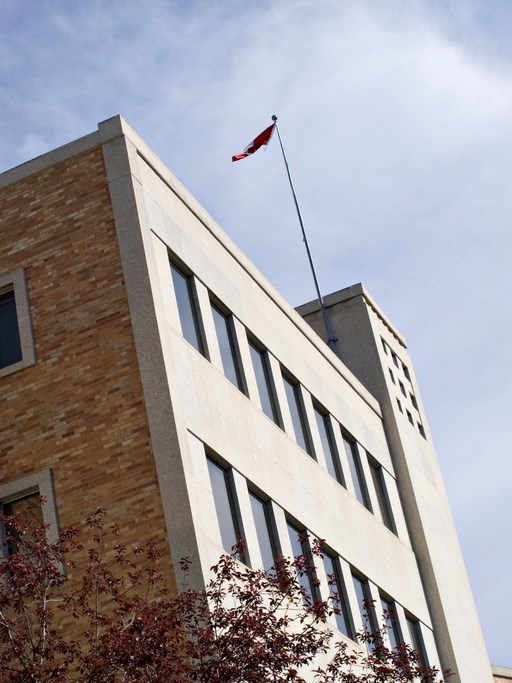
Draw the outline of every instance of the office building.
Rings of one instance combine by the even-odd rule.
[[[0,502],[7,511],[18,509],[40,491],[49,499],[42,513],[52,532],[77,523],[101,504],[125,530],[128,543],[154,537],[165,550],[169,580],[180,557],[190,556],[200,584],[213,562],[241,536],[247,542],[247,563],[267,568],[278,554],[296,555],[298,531],[326,541],[324,564],[316,566],[322,595],[327,598],[327,573],[336,575],[345,610],[333,624],[351,642],[362,623],[362,597],[374,599],[376,621],[391,608],[390,638],[409,641],[429,663],[455,671],[453,683],[491,683],[492,676],[418,387],[404,339],[361,284],[338,291],[324,299],[337,342],[332,350],[325,342],[317,303],[311,302],[294,311],[123,119],[116,117],[101,123],[95,132],[0,175],[0,383],[2,396]]]

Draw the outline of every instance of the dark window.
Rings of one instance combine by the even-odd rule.
[[[254,343],[249,341],[249,347],[261,404],[263,412],[278,425],[281,426],[281,421],[275,397],[275,393],[270,371],[268,357],[266,352],[257,347]]]
[[[242,537],[240,526],[238,522],[238,517],[230,474],[226,469],[210,458],[208,456],[207,460],[209,473],[214,499],[215,506],[223,547],[227,552],[231,552],[233,548]]]
[[[400,643],[404,641],[401,632],[396,612],[396,607],[395,602],[381,596],[381,604],[388,634],[389,639],[392,649],[395,650]]]
[[[400,401],[398,398],[396,398],[397,404],[400,411],[401,412],[403,413],[403,409]]]
[[[388,350],[389,348],[386,342],[381,337],[382,346],[385,353],[386,355],[390,352]]]
[[[414,421],[412,415],[409,410],[406,410],[407,415],[409,422],[413,425],[414,425]]]
[[[407,381],[411,382],[411,379],[409,371],[407,367],[402,361],[402,367],[405,377],[409,380]]]
[[[410,397],[412,404],[416,410],[419,410],[416,398],[414,394],[410,393]]]
[[[391,353],[392,357],[394,363],[397,368],[400,368],[400,361],[396,353],[392,351]]]
[[[222,364],[224,373],[229,380],[242,391],[244,391],[244,383],[242,377],[241,366],[235,339],[232,316],[225,315],[216,305],[212,303],[211,308],[219,346]]]
[[[426,439],[426,434],[424,428],[422,424],[418,422],[418,429],[421,435]]]
[[[264,500],[250,490],[249,492],[251,506],[262,560],[265,571],[271,570],[279,553],[274,523],[269,502]]]
[[[396,534],[396,530],[384,478],[384,473],[382,467],[371,458],[369,458],[369,465],[378,503],[381,520],[387,528]]]
[[[0,511],[5,517],[13,515],[19,515],[22,519],[31,520],[39,526],[44,524],[41,501],[39,492],[36,492],[5,503],[0,503]],[[18,551],[16,540],[14,536],[10,542],[5,543],[5,525],[2,523],[2,532],[0,536],[1,545],[0,550],[0,556],[13,554]]]
[[[22,360],[22,355],[19,330],[14,291],[11,290],[0,294],[0,368],[6,367]]]
[[[301,397],[299,384],[294,382],[285,375],[283,375],[284,386],[292,421],[295,438],[299,446],[312,456],[314,455],[312,444],[304,408]]]
[[[394,383],[392,384],[396,384],[396,381],[393,372],[391,368],[388,368],[391,380]]]
[[[412,647],[418,655],[421,663],[424,667],[429,666],[421,630],[420,622],[412,617],[406,615],[406,621],[409,633],[410,643]]]
[[[338,454],[328,415],[318,407],[314,405],[314,411],[319,434],[328,472],[333,477],[344,486],[344,481]]]
[[[180,321],[184,338],[191,344],[201,353],[205,355],[205,346],[202,332],[191,278],[178,268],[175,264],[171,263],[170,265]]]
[[[330,595],[337,612],[335,615],[338,629],[350,638],[354,638],[354,631],[345,585],[343,580],[338,558],[335,557],[324,551],[323,558],[325,570],[329,583]]]
[[[375,609],[371,595],[370,588],[368,580],[353,574],[353,582],[362,622],[365,628],[371,632],[377,632],[379,628],[376,616]]]
[[[310,546],[306,530],[300,530],[288,521],[287,525],[294,558],[299,558],[304,561],[304,565],[303,570],[299,572],[298,576],[300,584],[304,590],[306,595],[315,601],[320,599],[317,580]]]
[[[407,392],[403,383],[399,379],[399,383],[400,389],[403,395],[407,398]]]
[[[354,442],[350,441],[343,433],[342,436],[343,443],[357,499],[368,509],[371,511],[371,507],[361,465],[360,459]]]

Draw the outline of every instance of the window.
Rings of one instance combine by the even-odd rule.
[[[403,383],[399,379],[399,383],[400,389],[403,395],[407,398],[407,392]]]
[[[5,515],[20,513],[26,513],[35,518],[37,522],[44,523],[47,527],[47,537],[49,542],[55,541],[59,535],[55,500],[53,489],[51,470],[46,469],[16,480],[5,483],[0,485],[0,511]],[[12,546],[10,550],[1,544],[2,539],[0,534],[0,554],[13,551]],[[43,498],[44,503],[40,504]]]
[[[426,439],[426,434],[424,428],[422,424],[418,422],[417,424],[418,428],[419,431],[422,436]]]
[[[416,398],[414,394],[410,393],[410,397],[413,407],[417,410],[419,410]]]
[[[35,355],[26,282],[23,269],[18,269],[0,276],[0,377],[8,375],[35,363]]]
[[[338,454],[335,444],[331,426],[328,414],[314,404],[314,411],[318,430],[326,463],[327,469],[330,475],[343,485],[345,486]]]
[[[393,384],[396,384],[396,381],[393,372],[391,368],[388,368],[391,380]]]
[[[397,616],[395,602],[382,596],[381,597],[381,604],[385,621],[390,644],[394,651],[403,640]]]
[[[400,401],[397,397],[396,399],[397,403],[399,409],[401,413],[403,413],[403,409]]]
[[[201,327],[192,279],[192,277],[187,275],[177,266],[171,262],[170,266],[183,337],[202,354],[206,355],[204,336]]]
[[[249,347],[259,394],[261,405],[263,412],[279,426],[281,426],[281,420],[275,396],[275,392],[272,380],[267,353],[256,346],[253,342],[249,341]]]
[[[402,368],[405,376],[410,383],[411,381],[411,377],[408,369],[402,361]]]
[[[382,346],[385,354],[388,355],[389,351],[389,349],[388,345],[385,341],[385,340],[381,338]]]
[[[396,528],[393,517],[385,482],[383,468],[369,456],[368,461],[371,474],[378,503],[378,510],[380,514],[381,520],[389,530],[396,534]]]
[[[323,559],[325,570],[329,583],[330,596],[337,611],[335,615],[338,629],[350,638],[354,639],[354,629],[350,612],[348,605],[348,599],[344,582],[339,564],[339,559],[324,550]]]
[[[275,525],[271,510],[269,501],[265,501],[256,494],[249,490],[249,496],[262,560],[265,571],[269,571],[273,566],[280,553],[278,548],[277,535],[275,529]]]
[[[290,379],[283,373],[283,378],[284,386],[291,417],[295,437],[298,445],[310,455],[314,457],[314,453],[302,399],[299,384]]]
[[[224,373],[229,380],[242,391],[244,391],[244,385],[241,366],[239,358],[233,326],[232,316],[229,316],[222,312],[216,305],[212,303],[211,307]]]
[[[4,368],[22,360],[21,344],[20,340],[15,298],[13,289],[0,294],[0,368]]]
[[[233,548],[239,540],[243,538],[239,522],[239,517],[231,479],[230,472],[215,461],[209,457],[207,457],[208,468],[215,506],[223,547],[226,552],[232,552]]]
[[[300,584],[305,592],[305,596],[309,596],[313,601],[320,599],[315,569],[307,532],[305,529],[300,530],[290,522],[287,522],[288,531],[294,557],[304,561],[303,571],[298,571],[298,577]]]
[[[391,353],[392,357],[394,363],[397,368],[400,368],[400,361],[396,353],[392,351]]]
[[[22,518],[33,519],[38,526],[44,524],[41,500],[39,491],[11,500],[10,502],[0,503],[0,511],[5,517],[13,515],[20,515]],[[0,557],[17,552],[17,544],[15,540],[6,544],[2,544],[2,548],[0,548]]]
[[[412,616],[406,615],[406,621],[408,629],[410,642],[411,645],[418,655],[421,663],[425,667],[429,666],[421,630],[420,622]]]
[[[414,425],[414,421],[412,415],[409,410],[406,410],[407,416],[408,419],[411,424]]]
[[[371,511],[371,505],[369,499],[365,481],[363,475],[362,468],[358,452],[357,453],[355,442],[350,441],[348,437],[342,434],[342,438],[356,496],[360,503],[362,503],[367,509]]]
[[[368,580],[353,573],[352,577],[361,618],[364,627],[371,632],[375,632],[379,631],[379,627],[376,616],[374,604],[372,598]]]

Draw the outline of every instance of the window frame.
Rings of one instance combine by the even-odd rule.
[[[0,275],[0,294],[4,294],[12,291],[14,296],[16,315],[20,345],[21,359],[0,369],[0,378],[7,376],[13,373],[35,364],[36,360],[34,338],[29,304],[27,283],[24,268],[19,268]]]
[[[267,572],[274,566],[277,560],[282,554],[277,527],[276,521],[273,513],[271,500],[264,497],[249,485],[248,486],[249,501],[253,518],[256,534],[264,571]],[[260,504],[263,512],[266,533],[272,557],[272,564],[266,568],[261,549],[262,545],[258,526],[254,513],[253,500]]]
[[[381,464],[376,461],[370,454],[367,454],[368,464],[373,485],[376,496],[381,519],[382,523],[393,533],[397,536],[397,531],[392,509],[384,477],[384,470]]]
[[[219,349],[219,353],[223,371],[227,379],[243,393],[247,396],[247,386],[236,333],[233,318],[233,314],[220,304],[214,298],[210,296],[210,304],[212,313],[213,323]],[[215,313],[223,320],[226,340],[229,347],[231,363],[234,374],[234,379],[231,375],[226,369],[226,365],[219,336],[219,331],[217,326]]]
[[[240,541],[245,542],[246,539],[237,495],[234,482],[232,468],[224,465],[208,450],[206,455],[208,474],[210,484],[214,503],[216,517],[221,540],[221,544],[225,553],[232,553],[234,545]],[[214,484],[212,480],[211,473],[209,465],[210,463],[221,471],[223,475],[224,488],[228,504],[231,522],[235,536],[234,543],[230,548],[226,548],[226,543],[223,537],[223,528],[221,521]],[[247,552],[243,551],[240,555],[240,560],[248,565],[248,557]]]
[[[311,457],[316,460],[316,456],[311,435],[310,427],[305,406],[300,383],[281,365],[281,372],[285,394],[290,414],[293,431],[293,435],[298,446],[304,450]],[[294,416],[296,416],[301,431],[299,435],[297,433],[297,422]],[[291,389],[292,397],[288,394],[287,386]],[[291,405],[290,400],[293,396],[293,405]]]
[[[56,541],[59,535],[59,527],[55,496],[54,492],[52,471],[49,469],[45,469],[32,474],[0,485],[0,511],[3,510],[3,506],[16,501],[33,494],[38,493],[45,501],[42,507],[42,514],[43,522],[47,527],[47,538],[50,543]],[[5,548],[2,543],[0,550],[0,557],[5,556]]]
[[[314,560],[309,540],[310,535],[306,528],[286,516],[286,523],[289,539],[291,546],[293,559],[299,556],[306,557],[306,570],[300,577],[297,572],[297,577],[300,584],[305,590],[312,602],[321,601],[321,596],[319,586]],[[292,531],[295,535],[295,543],[300,546],[301,551],[298,556],[293,552],[295,551],[294,538],[292,538]]]
[[[335,593],[337,594],[339,604],[335,605],[341,614],[335,614],[335,618],[338,630],[352,640],[357,641],[355,628],[347,591],[340,564],[340,557],[335,553],[323,548],[323,558],[324,568],[328,582],[329,594],[331,598],[336,599],[332,589],[335,587]],[[329,573],[325,563],[326,556],[330,559],[332,566],[333,572]],[[341,615],[345,628],[340,628],[338,620]]]
[[[375,607],[368,578],[363,575],[354,568],[352,568],[351,575],[352,573],[353,584],[362,624],[365,629],[369,627],[370,632],[376,632],[380,631]],[[356,586],[357,581],[361,586],[361,593],[363,597],[362,601],[359,600],[359,595]],[[365,602],[367,603],[367,609],[366,607]]]
[[[283,423],[272,371],[270,363],[268,350],[260,343],[247,331],[247,340],[249,348],[249,353],[255,378],[259,401],[262,412],[279,427],[283,430]],[[265,389],[265,394],[264,398],[268,399],[270,414],[266,410],[262,396],[260,381],[258,379],[260,375],[255,366],[253,350],[261,361],[260,365],[262,372],[262,377]]]
[[[408,630],[409,642],[413,650],[418,654],[421,663],[426,669],[429,665],[429,662],[421,628],[421,624],[419,620],[408,612],[405,612],[405,618]]]
[[[340,425],[343,444],[347,443],[350,446],[351,460],[346,447],[344,446],[350,473],[354,487],[354,492],[357,499],[369,512],[373,512],[367,484],[360,455],[358,448],[357,441],[353,439]],[[358,489],[360,492],[360,497],[358,494]]]
[[[379,591],[379,596],[384,619],[386,624],[387,634],[392,650],[395,650],[404,640],[398,614],[396,602],[391,598]],[[390,632],[393,636],[393,640],[389,637]]]
[[[169,264],[173,290],[182,334],[183,338],[204,357],[209,360],[209,355],[205,332],[196,288],[194,275],[188,268],[177,261],[170,253],[169,255]],[[195,336],[193,340],[184,331],[188,328],[184,325],[186,312],[180,302],[182,300],[177,294],[176,282],[174,277],[174,273],[182,277],[185,283],[188,305],[188,313],[191,319]]]
[[[329,412],[322,407],[317,401],[313,400],[313,410],[315,417],[316,423],[320,438],[320,442],[327,468],[328,473],[346,489],[346,484],[334,433],[330,417]],[[324,427],[327,444],[329,450],[329,454],[325,454],[324,441],[320,430],[319,423],[320,418]],[[329,468],[329,462],[331,463],[334,474],[332,474]]]

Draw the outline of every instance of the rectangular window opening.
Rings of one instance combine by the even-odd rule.
[[[0,369],[4,368],[19,362],[22,360],[22,353],[14,289],[0,293]]]
[[[356,496],[360,503],[362,503],[370,512],[372,509],[367,490],[366,483],[364,478],[360,459],[355,442],[351,441],[346,435],[342,433],[342,438]]]
[[[392,650],[395,650],[399,644],[403,642],[403,639],[396,611],[396,606],[395,602],[381,595],[381,604],[385,621],[386,629]]]
[[[428,667],[428,660],[424,643],[421,631],[421,626],[419,621],[410,615],[406,615],[406,621],[408,629],[410,642],[411,645],[418,655],[421,663],[424,667]]]
[[[344,479],[338,452],[336,446],[334,436],[328,414],[317,405],[314,404],[314,411],[318,430],[328,472],[334,478],[345,487]]]
[[[213,319],[219,347],[224,374],[238,389],[245,393],[245,384],[233,324],[232,316],[224,313],[219,307],[212,302],[211,305]]]
[[[301,530],[287,520],[288,531],[294,559],[300,558],[304,563],[303,570],[298,572],[298,580],[304,591],[305,595],[305,599],[310,598],[313,602],[321,599],[319,592],[318,583],[307,531],[304,529]]]
[[[183,337],[198,351],[207,358],[206,347],[204,339],[204,333],[197,303],[193,280],[191,276],[186,274],[176,265],[171,260],[170,265],[172,278],[182,331]]]
[[[284,373],[282,376],[293,427],[294,435],[298,445],[310,455],[314,458],[314,452],[306,416],[299,385],[291,379]]]
[[[324,550],[323,555],[324,566],[329,585],[329,592],[333,605],[336,610],[335,616],[338,629],[351,639],[355,639],[355,632],[352,617],[349,606],[348,598],[339,563],[339,558],[329,553]]]
[[[278,557],[281,553],[279,546],[274,518],[271,509],[270,501],[264,500],[260,496],[249,489],[249,495],[260,551],[264,570],[268,572],[274,565]]]
[[[280,427],[282,427],[282,421],[277,402],[267,351],[262,349],[249,339],[249,348],[257,385],[261,406],[264,413]]]
[[[381,520],[388,529],[396,535],[396,528],[389,499],[385,483],[383,468],[375,461],[369,457],[368,460],[373,483],[378,503]]]
[[[352,575],[358,605],[362,622],[365,629],[366,630],[372,633],[379,631],[379,625],[377,619],[374,605],[368,580],[354,573]]]
[[[213,495],[215,507],[223,548],[227,553],[231,553],[237,542],[244,539],[243,532],[241,525],[239,512],[230,471],[219,464],[209,456],[207,456],[208,469]],[[246,562],[246,557],[241,557],[242,561]]]

